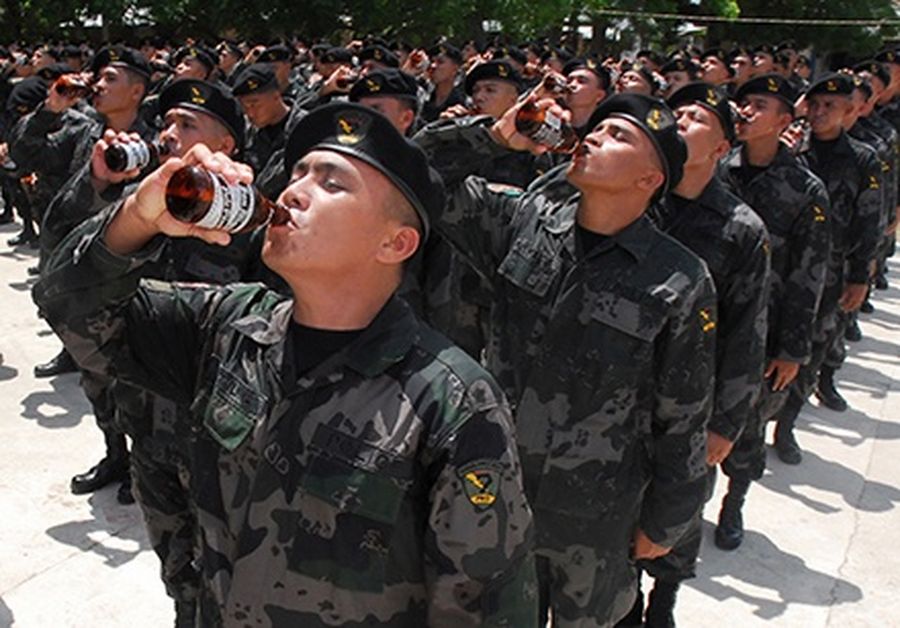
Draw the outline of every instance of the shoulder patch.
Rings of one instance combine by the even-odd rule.
[[[716,326],[716,322],[709,308],[701,308],[698,313],[701,325],[701,328],[704,333],[709,333],[715,330]]]
[[[487,462],[477,462],[468,465],[459,471],[459,476],[462,482],[467,499],[479,512],[490,508],[498,499],[500,487],[500,474],[495,463]]]
[[[869,180],[869,189],[876,190],[880,189],[880,185],[877,178],[873,175],[870,175]]]
[[[826,217],[825,212],[822,208],[817,205],[813,205],[813,209],[814,219],[815,222],[826,222]]]

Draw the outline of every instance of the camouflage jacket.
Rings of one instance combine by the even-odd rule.
[[[856,125],[847,132],[850,136],[872,147],[876,152],[881,162],[882,170],[884,222],[885,226],[895,220],[898,201],[898,186],[900,186],[900,178],[898,169],[900,165],[899,140],[900,136],[891,124],[876,112],[866,118],[860,118]]]
[[[719,178],[714,176],[698,198],[691,200],[668,197],[653,208],[652,215],[662,230],[682,243],[706,262],[716,287],[718,318],[716,332],[716,377],[714,409],[709,424],[709,428],[734,443],[746,425],[752,425],[765,365],[769,271],[769,235],[762,220],[749,206],[727,190]]]
[[[641,509],[640,527],[657,543],[671,545],[679,538],[703,502],[705,467],[705,430],[713,400],[715,300],[713,283],[702,261],[642,217],[588,255],[576,249],[575,224],[579,195],[564,201],[544,196],[540,188],[521,194],[498,188],[481,178],[468,176],[481,161],[500,151],[482,125],[448,127],[441,133],[427,129],[416,138],[444,177],[450,196],[446,210],[432,218],[432,222],[491,284],[493,299],[487,366],[515,402],[515,416],[528,496],[535,510],[540,536],[542,512],[594,522]],[[545,530],[545,534],[566,538],[576,533],[570,530]],[[604,543],[595,535],[586,541],[592,546]]]
[[[840,268],[846,264],[845,279],[847,283],[867,283],[869,276],[869,266],[875,255],[882,231],[883,215],[882,198],[882,170],[881,165],[873,149],[843,133],[832,142],[819,142],[813,139],[809,150],[801,154],[802,162],[825,183],[830,198],[832,237],[832,268]]]
[[[771,248],[771,267],[768,312],[767,357],[805,364],[810,360],[818,307],[825,283],[830,252],[829,199],[823,182],[799,163],[785,146],[781,146],[773,162],[753,175],[744,172],[747,167],[742,147],[738,146],[722,162],[722,176],[736,194],[750,205],[763,220],[769,233]]]
[[[524,496],[508,407],[492,378],[459,350],[418,322],[401,300],[391,298],[369,327],[349,346],[304,375],[293,372],[293,346],[287,337],[294,302],[257,284],[217,287],[140,281],[144,262],[158,253],[158,242],[127,258],[112,255],[99,237],[112,212],[103,212],[75,230],[55,252],[47,273],[34,289],[35,300],[82,368],[115,375],[119,380],[192,408],[191,474],[201,533],[201,566],[204,578],[203,626],[428,626],[536,626],[537,605],[531,556],[531,512]]]

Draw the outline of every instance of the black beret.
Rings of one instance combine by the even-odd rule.
[[[26,78],[14,85],[8,97],[6,104],[6,109],[16,117],[20,117],[32,111],[47,98],[48,86],[46,81],[38,76],[34,76]]]
[[[204,65],[211,71],[216,68],[218,61],[217,56],[206,48],[198,46],[186,46],[179,49],[175,54],[173,58],[173,63],[177,66],[184,58],[195,58]]]
[[[777,52],[783,52],[789,50],[796,52],[797,48],[796,43],[791,40],[787,40],[780,43],[775,48]]]
[[[74,57],[82,58],[82,50],[77,46],[69,44],[65,46],[61,49],[61,54],[62,58],[76,58]]]
[[[516,87],[517,91],[521,92],[523,88],[523,84],[521,76],[508,61],[499,60],[497,61],[490,61],[476,65],[466,76],[464,85],[466,94],[471,95],[475,85],[478,81],[483,80],[490,79],[503,81],[511,83]]]
[[[780,75],[775,73],[770,73],[754,77],[743,84],[735,93],[735,100],[739,102],[746,96],[756,94],[774,97],[779,99],[788,106],[793,115],[794,109],[794,104],[799,96],[798,92],[792,84],[786,79]]]
[[[854,85],[854,89],[860,90],[863,94],[865,99],[868,100],[873,95],[873,91],[871,83],[868,79],[858,75],[853,75],[852,77]]]
[[[739,47],[732,50],[728,55],[729,63],[733,63],[739,56],[745,56],[752,59],[753,53],[748,49],[744,47]]]
[[[326,63],[352,63],[353,56],[351,51],[342,47],[331,47],[320,57],[320,61]]]
[[[831,94],[848,96],[852,95],[854,88],[853,82],[851,78],[845,74],[833,73],[829,73],[819,79],[808,88],[805,95],[810,96],[818,94]]]
[[[448,43],[442,43],[432,48],[428,51],[428,55],[431,57],[443,56],[457,64],[462,64],[463,60],[461,52],[458,48]]]
[[[355,103],[334,102],[315,109],[302,119],[290,133],[285,150],[285,170],[290,173],[299,159],[312,150],[322,149],[334,151],[363,161],[383,173],[409,201],[419,216],[426,238],[430,227],[429,215],[440,211],[444,204],[444,189],[440,175],[430,167],[425,153],[414,143],[402,136],[388,119],[375,111]]]
[[[608,88],[611,82],[611,77],[608,69],[595,59],[589,58],[575,58],[566,63],[562,71],[563,75],[567,76],[572,72],[579,69],[587,69],[597,76],[601,85],[604,89]]]
[[[658,85],[656,77],[650,68],[639,62],[634,64],[626,71],[632,71],[638,73],[648,84],[654,92],[658,89]]]
[[[890,72],[886,66],[880,62],[873,60],[867,60],[858,64],[853,68],[855,72],[867,72],[882,81],[883,85],[886,87],[891,83],[891,77]]]
[[[68,64],[60,63],[54,63],[49,65],[45,66],[38,70],[37,75],[43,79],[49,81],[53,81],[66,74],[77,73]]]
[[[664,61],[660,54],[655,51],[651,49],[643,49],[636,52],[635,59],[642,57],[646,58],[652,63],[658,66],[662,65]]]
[[[776,52],[774,48],[770,45],[762,44],[764,45],[760,45],[753,49],[753,55],[764,54],[774,57]]]
[[[712,84],[703,82],[694,82],[683,86],[668,98],[667,102],[673,110],[685,104],[695,103],[712,112],[718,119],[726,137],[732,143],[735,139],[735,133],[733,116],[730,102],[725,90]]]
[[[394,51],[401,51],[406,53],[410,53],[414,50],[413,46],[407,42],[403,40],[396,40],[390,43],[390,48]]]
[[[231,95],[218,86],[208,82],[194,79],[180,79],[171,83],[160,95],[159,104],[160,110],[163,115],[171,109],[177,107],[199,111],[210,115],[220,121],[232,135],[239,150],[243,147],[245,121],[238,101]]]
[[[674,188],[682,179],[684,163],[687,157],[687,149],[683,138],[679,135],[674,114],[665,102],[657,98],[639,94],[615,94],[598,106],[592,115],[588,124],[588,129],[593,129],[601,122],[610,117],[620,117],[636,125],[648,136],[656,150],[665,171],[666,181],[661,189],[661,193]]]
[[[242,69],[235,78],[232,88],[233,95],[239,96],[280,90],[274,70],[266,63],[256,63]]]
[[[281,44],[278,44],[267,47],[259,56],[257,62],[261,63],[282,62],[290,62],[293,57],[291,50],[285,45]]]
[[[731,60],[726,52],[720,48],[714,48],[704,51],[700,56],[700,60],[703,61],[709,58],[714,58],[721,62],[727,69],[730,76],[734,76],[735,72],[734,68],[731,65]]]
[[[561,48],[548,46],[541,56],[541,61],[544,62],[554,58],[564,64],[572,59],[573,55],[564,49]]]
[[[698,67],[693,62],[688,59],[679,57],[670,60],[661,68],[660,72],[664,74],[672,72],[686,72],[693,76],[697,75]]]
[[[517,47],[513,46],[505,46],[498,49],[494,54],[499,58],[508,58],[523,66],[527,64],[527,56],[524,51]]]
[[[121,66],[146,78],[149,79],[152,73],[151,67],[145,56],[138,51],[131,48],[119,45],[103,47],[93,58],[91,62],[90,68],[92,72],[97,73],[104,67],[111,65],[114,66]]]
[[[418,103],[418,84],[415,78],[406,73],[394,68],[387,68],[373,71],[358,79],[353,85],[349,94],[350,102],[358,102],[361,98],[387,96],[409,100],[414,103]]]
[[[395,68],[399,68],[399,59],[394,53],[383,46],[379,45],[374,45],[363,49],[359,55],[359,61],[362,62],[368,60],[372,60],[382,64],[388,67]]]
[[[231,40],[223,40],[216,48],[217,52],[221,53],[224,52],[229,52],[232,54],[239,56],[243,56],[243,52],[240,47],[237,43]]]
[[[892,49],[883,51],[874,57],[878,62],[885,63],[900,64],[900,55],[897,50]]]
[[[315,55],[320,56],[324,54],[333,47],[328,43],[318,43],[313,45],[310,49],[311,53]]]

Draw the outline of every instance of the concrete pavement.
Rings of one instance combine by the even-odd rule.
[[[852,409],[839,415],[811,404],[799,421],[798,438],[806,453],[801,467],[786,467],[770,452],[770,468],[762,482],[752,488],[745,514],[748,531],[744,545],[734,553],[720,552],[710,542],[724,483],[707,509],[704,549],[698,577],[685,586],[678,602],[679,627],[810,627],[900,626],[894,598],[900,593],[900,544],[894,535],[900,527],[900,274],[900,261],[893,263],[890,290],[876,293],[876,313],[863,317],[864,340],[852,346],[849,362],[839,374],[840,389],[845,392]],[[35,314],[26,268],[36,262],[33,250],[9,248],[5,242],[18,228],[6,225],[0,228],[0,350],[5,358],[0,370],[0,628],[106,627],[153,628],[171,625],[174,614],[157,575],[158,561],[148,547],[138,507],[117,504],[114,486],[89,497],[70,495],[69,478],[93,465],[103,454],[102,439],[74,374],[36,381],[31,368],[54,355],[60,344]]]

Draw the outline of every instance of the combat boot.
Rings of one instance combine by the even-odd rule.
[[[58,375],[77,371],[77,365],[69,352],[64,347],[58,354],[47,363],[36,365],[34,368],[34,377],[41,378],[53,377]]]
[[[795,413],[792,408],[784,407],[777,417],[776,427],[774,437],[774,444],[776,452],[781,461],[789,465],[798,465],[802,460],[802,455],[801,450],[793,434],[794,426],[799,409]]]
[[[84,494],[94,492],[112,483],[125,481],[129,474],[129,459],[124,434],[105,433],[107,448],[107,454],[101,461],[86,472],[73,477],[71,481],[71,493],[76,494]]]
[[[852,342],[858,342],[862,340],[863,335],[857,319],[854,317],[847,326],[844,333],[845,340]]]
[[[714,542],[717,547],[723,550],[730,551],[737,549],[742,544],[744,533],[742,515],[742,509],[749,487],[749,482],[743,481],[736,481],[732,479],[729,484],[728,492],[723,500],[718,522],[715,532]]]
[[[644,625],[645,628],[675,628],[674,611],[679,582],[669,582],[657,579],[649,596]]]
[[[183,601],[175,600],[175,628],[195,628],[196,622],[197,607],[195,601]]]
[[[117,501],[123,505],[130,505],[135,503],[135,499],[132,490],[132,482],[130,473],[126,473],[124,478],[117,491]]]
[[[832,367],[823,366],[820,371],[815,392],[817,399],[827,408],[837,412],[842,412],[846,410],[848,406],[846,401],[837,390],[834,383],[834,375],[835,371]]]

